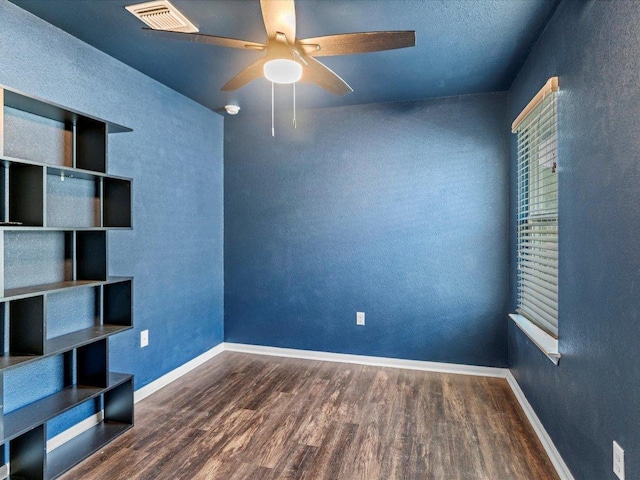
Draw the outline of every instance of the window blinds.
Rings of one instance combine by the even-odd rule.
[[[557,79],[545,93],[544,87],[514,123],[514,131],[517,135],[518,151],[518,163],[517,178],[518,186],[517,221],[518,285],[518,313],[524,316],[544,330],[557,338],[558,332],[558,186],[557,160]],[[550,86],[549,81],[545,88]]]

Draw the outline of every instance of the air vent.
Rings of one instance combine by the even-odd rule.
[[[135,16],[151,28],[157,30],[164,30],[188,33],[194,33],[199,31],[197,27],[193,24],[167,0],[159,0],[124,7]]]

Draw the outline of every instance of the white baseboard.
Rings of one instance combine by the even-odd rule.
[[[409,360],[384,357],[378,357],[359,355],[335,353],[263,346],[232,343],[224,343],[224,351],[229,351],[274,356],[305,359],[333,362],[357,364],[434,372],[472,375],[479,376],[505,378],[509,371],[505,368],[487,367],[425,361]]]
[[[53,437],[47,441],[46,450],[50,452],[70,440],[97,425],[103,420],[103,410],[74,425],[68,429]]]
[[[225,350],[225,344],[221,343],[211,349],[189,361],[152,382],[139,389],[134,392],[134,403],[137,403],[192,370],[221,353]]]
[[[507,381],[540,441],[556,470],[561,480],[575,480],[570,471],[538,417],[520,387],[510,370],[506,377]]]

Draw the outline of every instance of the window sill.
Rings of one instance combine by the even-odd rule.
[[[509,316],[515,323],[540,350],[556,365],[558,365],[561,356],[558,350],[558,340],[547,333],[534,324],[529,320],[523,316],[518,314],[509,314]]]

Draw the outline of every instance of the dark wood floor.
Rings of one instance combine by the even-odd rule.
[[[225,352],[136,405],[136,427],[64,476],[64,480],[165,479],[257,479],[342,479],[349,480],[438,479],[542,480],[558,478],[505,380],[499,379],[262,356]]]

